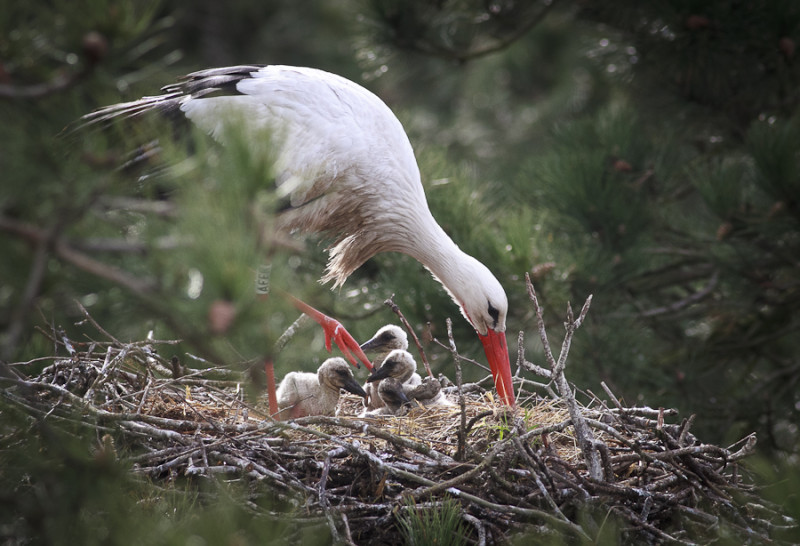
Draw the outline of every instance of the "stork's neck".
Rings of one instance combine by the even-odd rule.
[[[427,229],[419,231],[417,240],[405,252],[424,265],[439,281],[450,294],[459,306],[463,305],[459,296],[460,289],[470,275],[474,258],[462,251],[437,223],[426,224]]]

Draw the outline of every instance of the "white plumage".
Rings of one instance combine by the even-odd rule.
[[[323,280],[339,287],[354,270],[378,252],[394,251],[408,254],[423,264],[445,288],[482,339],[501,399],[512,405],[514,400],[505,336],[507,299],[503,288],[487,267],[461,250],[433,219],[427,204],[412,147],[398,119],[377,96],[345,78],[311,68],[254,65],[211,69],[190,74],[182,82],[165,87],[162,95],[108,107],[86,116],[90,123],[120,116],[134,116],[149,110],[180,112],[223,143],[229,130],[245,131],[257,153],[274,153],[278,194],[287,197],[291,206],[280,218],[283,228],[329,233],[335,240]]]
[[[354,379],[350,366],[343,358],[336,357],[325,360],[316,373],[302,372],[290,372],[285,376],[277,390],[277,403],[280,410],[279,419],[296,418],[312,415],[334,415],[340,395],[340,388],[361,396],[367,395]]]

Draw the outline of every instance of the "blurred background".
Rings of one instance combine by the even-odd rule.
[[[460,247],[487,265],[505,286],[510,305],[507,326],[513,365],[518,331],[523,331],[526,359],[545,364],[523,276],[529,272],[544,307],[552,344],[559,348],[568,301],[576,308],[592,293],[592,309],[574,339],[566,376],[580,388],[598,393],[603,380],[625,403],[678,408],[682,416],[697,415],[693,430],[702,440],[726,446],[755,430],[760,458],[753,463],[767,495],[798,513],[800,382],[800,71],[800,4],[794,1],[675,1],[345,0],[338,2],[57,0],[44,4],[7,0],[0,14],[0,359],[26,374],[36,373],[36,358],[67,353],[46,335],[61,328],[74,341],[97,335],[83,321],[79,302],[101,326],[121,340],[181,339],[174,351],[188,367],[210,362],[252,372],[257,397],[263,358],[299,313],[277,297],[262,302],[253,296],[253,272],[264,262],[272,263],[272,283],[336,317],[361,341],[396,317],[382,302],[391,295],[423,341],[434,371],[454,377],[452,357],[429,337],[446,342],[445,318],[452,317],[458,351],[483,362],[479,341],[442,289],[416,261],[398,254],[379,255],[360,268],[339,291],[317,283],[326,262],[325,239],[278,240],[270,229],[269,159],[218,148],[210,139],[153,117],[117,124],[104,130],[79,128],[79,117],[104,105],[151,95],[186,72],[217,66],[257,63],[311,66],[340,74],[376,92],[402,120],[416,152],[432,213]],[[98,498],[126,477],[118,468],[95,470],[78,431],[18,437],[26,418],[6,409],[2,502],[14,506],[15,521],[35,522],[78,499]],[[120,510],[133,506],[159,521],[161,532],[120,524],[98,539],[89,520],[67,537],[53,522],[52,540],[124,541],[126,528],[149,543],[186,539],[185,519],[163,516],[167,511],[210,514],[255,534],[245,513],[131,489]],[[275,359],[277,377],[293,369],[314,370],[327,356],[319,328],[303,328]],[[73,495],[57,488],[76,459],[88,469]],[[22,493],[19,479],[38,472],[43,476]],[[32,493],[38,486],[56,500],[48,507]],[[466,380],[483,378],[485,370],[466,366]],[[6,521],[8,544],[19,528]]]

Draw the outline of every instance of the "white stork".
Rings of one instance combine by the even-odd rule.
[[[104,108],[86,116],[89,123],[117,117],[134,116],[150,110],[181,113],[224,144],[228,120],[244,121],[242,129],[257,140],[269,135],[271,148],[276,152],[277,193],[289,198],[291,207],[279,218],[283,228],[326,233],[336,238],[322,282],[333,281],[334,288],[342,285],[350,274],[376,253],[391,251],[408,254],[423,264],[444,287],[476,331],[483,344],[500,398],[509,406],[515,404],[505,332],[508,301],[502,286],[486,266],[461,250],[434,220],[427,204],[413,150],[401,123],[383,101],[366,89],[342,77],[316,69],[299,67],[250,65],[211,69],[189,74],[178,83],[162,88],[163,94]],[[315,316],[326,330],[327,345],[332,337],[348,356],[350,350],[369,362],[349,335],[344,339],[334,337],[344,332],[340,324]]]

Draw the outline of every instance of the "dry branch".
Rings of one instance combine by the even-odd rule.
[[[429,377],[434,377],[433,373],[431,370],[427,357],[417,336],[410,324],[394,301],[394,294],[383,302],[388,306],[400,319],[409,334],[410,334],[418,349],[421,359]]]
[[[529,296],[534,306],[537,318],[538,329],[550,368],[551,380],[555,383],[561,398],[567,405],[576,435],[587,465],[590,477],[595,480],[601,480],[611,478],[605,475],[601,457],[605,445],[596,439],[585,419],[572,390],[567,380],[564,372],[572,338],[575,332],[580,326],[588,311],[592,297],[588,297],[578,318],[574,319],[571,305],[568,304],[567,319],[565,323],[566,332],[558,360],[554,359],[544,326],[543,311],[538,301],[530,276],[526,273],[526,283]]]

